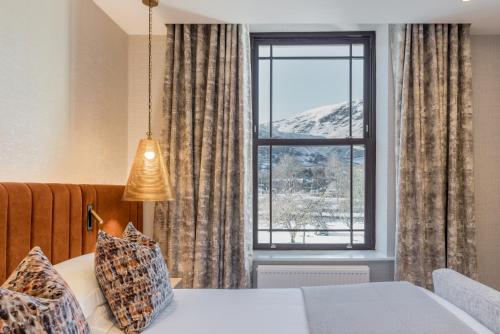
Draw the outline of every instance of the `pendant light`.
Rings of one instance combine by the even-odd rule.
[[[148,89],[149,93],[148,116],[148,130],[146,138],[140,140],[123,195],[123,200],[128,201],[166,201],[175,199],[173,193],[166,167],[164,163],[159,143],[152,138],[151,122],[152,110],[152,54],[151,50],[152,42],[152,8],[158,6],[158,0],[142,0],[143,3],[149,7],[149,38],[148,42],[149,60],[149,84]]]

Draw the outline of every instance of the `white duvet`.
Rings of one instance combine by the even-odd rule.
[[[202,289],[193,290],[185,289],[176,289],[173,303],[142,333],[149,334],[162,334],[166,333],[185,334],[236,334],[263,334],[268,333],[309,334],[302,293],[300,289],[264,289],[230,290]],[[114,324],[107,306],[102,305],[88,319],[93,334],[119,334],[123,333]],[[429,295],[478,333],[485,334],[493,333],[479,323],[466,313],[431,292],[425,290]]]
[[[203,334],[246,334],[269,333],[303,334],[308,332],[302,294],[301,289],[253,289],[231,290],[203,289],[175,289],[174,300],[160,316],[142,333],[147,334],[173,333],[178,334],[205,333]],[[99,309],[88,320],[93,334],[115,334],[122,333],[113,323],[105,305]]]

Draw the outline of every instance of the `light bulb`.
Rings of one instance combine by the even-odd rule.
[[[144,157],[148,160],[151,161],[155,159],[155,152],[153,151],[147,151],[144,153]]]

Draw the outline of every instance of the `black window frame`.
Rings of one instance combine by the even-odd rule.
[[[374,31],[361,31],[359,32],[310,32],[288,33],[251,33],[252,97],[253,112],[252,119],[253,136],[252,140],[253,202],[253,249],[259,250],[375,250],[375,182],[376,134],[375,130],[376,80],[376,56],[375,49],[376,37]],[[339,145],[351,145],[351,226],[350,230],[352,242],[353,227],[352,186],[352,145],[365,145],[365,244],[359,244],[261,244],[257,243],[258,229],[258,146],[302,145],[312,146]],[[258,53],[259,45],[282,45],[357,44],[364,44],[364,138],[312,139],[298,139],[258,138],[259,124],[258,70],[259,57]],[[352,59],[356,59],[352,54],[352,46],[350,46],[350,57],[320,57],[326,59],[340,58],[350,59],[350,82],[352,82]],[[352,109],[352,87],[350,87],[350,101]],[[296,59],[311,57],[292,57]],[[269,119],[272,125],[272,114]],[[271,97],[272,95],[272,80],[271,82]],[[269,230],[273,231],[272,224]],[[269,59],[273,59],[271,54]]]

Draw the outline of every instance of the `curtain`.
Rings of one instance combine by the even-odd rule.
[[[250,263],[252,247],[251,197],[251,160],[250,45],[248,27],[241,25],[167,25],[166,58],[161,144],[175,193],[175,201],[157,203],[155,207],[154,236],[163,249],[172,276],[182,277],[184,286],[198,288],[241,288],[250,286]]]
[[[397,228],[396,279],[407,280],[424,287],[432,288],[432,271],[437,268],[448,267],[476,279],[477,265],[476,261],[473,175],[473,145],[470,25],[411,24],[392,26],[391,53],[393,64],[396,120],[397,200]]]

